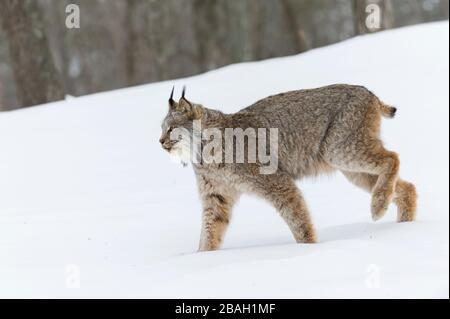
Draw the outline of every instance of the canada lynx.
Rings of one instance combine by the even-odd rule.
[[[265,198],[276,208],[291,230],[296,241],[300,243],[315,243],[317,239],[305,202],[294,181],[304,177],[339,170],[354,184],[372,193],[371,212],[374,221],[382,218],[392,200],[398,207],[398,222],[414,221],[416,211],[416,191],[414,185],[399,178],[399,159],[397,154],[385,149],[379,137],[381,115],[388,118],[394,117],[396,109],[383,103],[372,93],[364,87],[348,85],[333,85],[320,88],[287,92],[265,98],[234,114],[227,114],[187,101],[184,91],[179,103],[173,100],[173,89],[169,102],[169,111],[163,122],[160,142],[165,150],[173,154],[185,154],[191,151],[188,141],[181,135],[173,136],[174,128],[182,128],[186,131],[194,134],[194,121],[199,122],[203,128],[213,128],[223,133],[228,128],[242,129],[255,128],[278,129],[277,169],[269,175],[260,173],[261,160],[234,163],[220,161],[206,162],[201,160],[192,163],[197,179],[199,191],[203,206],[202,229],[199,250],[214,250],[219,248],[231,215],[232,208],[242,193],[251,192]],[[209,141],[202,139],[200,149]],[[245,145],[250,150],[248,135]],[[222,156],[217,148],[211,151]],[[222,146],[220,151],[226,151]]]

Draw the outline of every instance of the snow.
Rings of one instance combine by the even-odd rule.
[[[361,37],[299,55],[258,62],[233,65],[198,76],[76,98],[0,115],[0,297],[50,298],[93,297],[313,298],[317,297],[396,298],[449,298],[449,90],[449,26],[447,21],[405,28]],[[298,182],[310,208],[320,243],[315,245],[296,245],[287,227],[272,207],[259,199],[245,195],[236,207],[222,250],[197,254],[201,211],[192,170],[173,163],[159,145],[160,123],[166,111],[166,102],[173,83],[180,90],[183,83],[188,85],[188,99],[229,112],[236,111],[260,98],[287,90],[322,86],[333,83],[364,84],[386,102],[398,106],[397,119],[383,120],[382,134],[388,148],[400,153],[402,177],[415,183],[419,193],[418,219],[415,223],[395,224],[396,207],[392,205],[385,218],[376,223],[371,221],[369,195],[349,184],[341,174]]]

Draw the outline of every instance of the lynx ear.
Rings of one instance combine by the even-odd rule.
[[[190,119],[198,119],[202,118],[203,112],[203,110],[201,106],[192,103],[188,100],[186,99],[185,95],[186,91],[186,87],[184,86],[183,88],[182,95],[179,101],[176,105],[176,111],[185,113]]]
[[[169,107],[170,110],[172,111],[177,109],[178,105],[173,98],[174,90],[174,86],[173,86],[170,97],[168,101]]]
[[[203,110],[201,106],[192,103],[186,100],[180,100],[177,107],[177,111],[182,112],[187,115],[190,119],[199,119],[201,118],[203,114]]]
[[[183,87],[182,95],[178,103],[178,107],[177,110],[181,112],[191,112],[193,107],[192,103],[185,98],[186,88],[186,86]]]

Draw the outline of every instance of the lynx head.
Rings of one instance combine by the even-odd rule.
[[[162,148],[171,154],[180,156],[184,162],[186,162],[191,153],[191,144],[190,137],[192,136],[194,120],[202,120],[204,112],[202,105],[195,104],[187,100],[185,96],[185,88],[183,88],[182,96],[177,103],[173,98],[174,89],[173,87],[168,103],[169,108],[167,114],[162,123],[162,134],[159,141],[161,144]]]

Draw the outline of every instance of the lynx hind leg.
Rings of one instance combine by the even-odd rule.
[[[372,200],[371,207],[372,219],[376,221],[383,217],[395,195],[395,186],[398,178],[399,166],[399,160],[396,153],[385,150],[382,145],[381,141],[377,140],[364,140],[366,141],[354,142],[349,145],[341,145],[339,149],[334,152],[333,156],[330,156],[330,164],[339,169],[346,171],[360,173],[365,173],[377,176],[375,184],[372,188]],[[368,181],[359,181],[359,183],[363,183]]]
[[[417,205],[417,194],[415,186],[413,184],[400,179],[396,183],[396,196],[394,200],[398,208],[397,219],[398,222],[407,222],[414,221],[416,217]]]
[[[378,177],[379,176],[366,173],[358,173],[354,172],[342,171],[343,175],[353,184],[370,193],[372,192],[372,190],[378,179]]]
[[[388,208],[389,204],[393,201],[395,194],[395,188],[398,178],[399,168],[400,162],[396,153],[385,151],[383,151],[378,154],[378,159],[373,159],[374,163],[376,163],[375,170],[379,172],[377,183],[375,185],[372,192],[372,204],[371,206],[372,218],[375,222],[384,216]]]
[[[315,231],[305,202],[300,191],[297,187],[294,180],[289,176],[279,173],[268,175],[261,175],[254,181],[250,187],[259,195],[269,201],[277,210],[290,229],[297,243],[316,243],[317,239]]]
[[[416,205],[417,198],[416,191],[414,185],[399,178],[397,181],[395,188],[395,196],[394,201],[397,207],[397,222],[403,222],[414,221],[415,219],[417,206]],[[358,173],[342,171],[342,172],[347,179],[355,185],[360,187],[368,192],[372,192],[372,190],[378,180],[378,176],[365,173]]]

